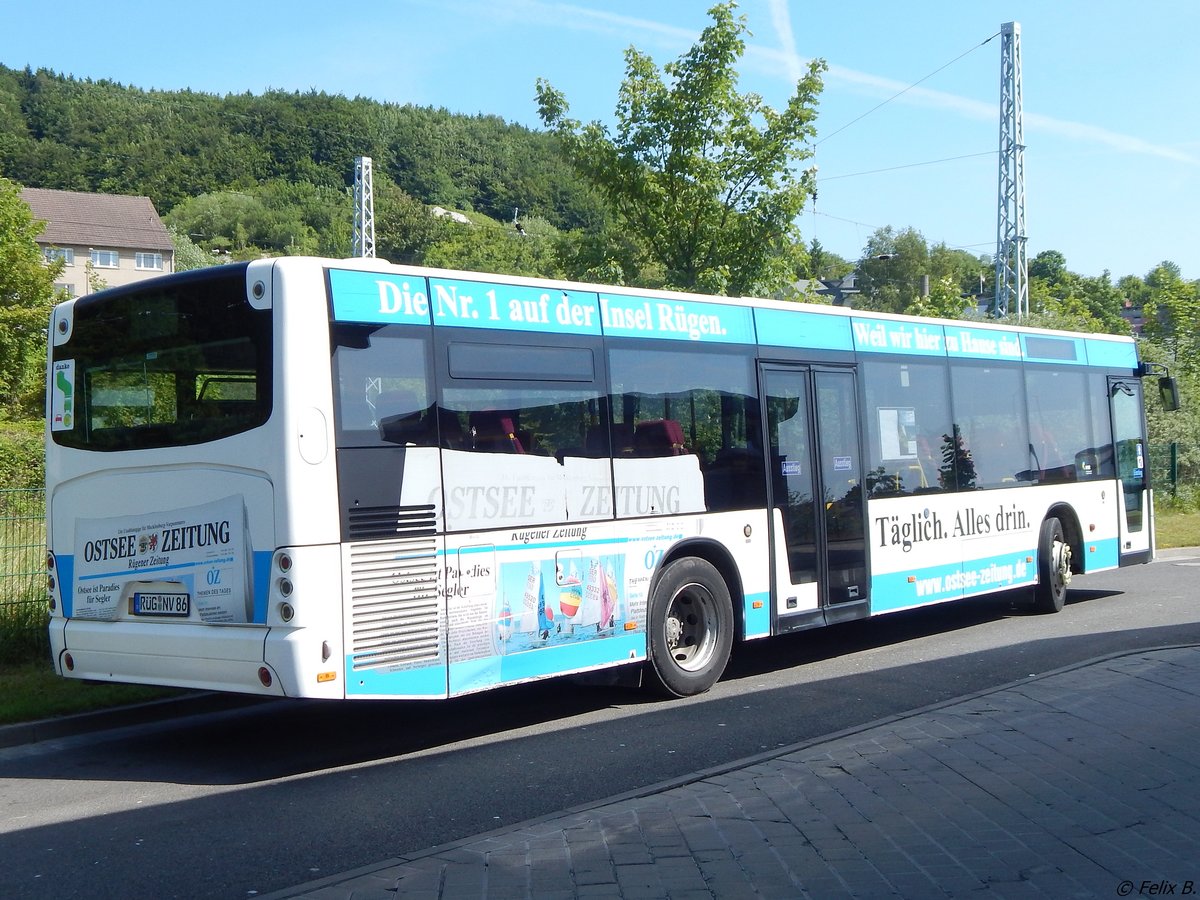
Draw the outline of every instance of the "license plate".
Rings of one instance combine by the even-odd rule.
[[[159,592],[135,592],[133,596],[132,614],[137,615],[154,616],[187,617],[190,612],[190,597],[188,593]]]

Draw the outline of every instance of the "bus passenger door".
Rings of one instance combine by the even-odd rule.
[[[770,363],[761,366],[770,492],[774,633],[780,633],[866,615],[869,607],[865,525],[855,374],[850,370]]]
[[[1109,397],[1112,425],[1115,468],[1121,491],[1118,503],[1119,558],[1121,566],[1144,561],[1150,551],[1151,544],[1148,479],[1148,450],[1144,441],[1145,430],[1143,425],[1141,383],[1138,379],[1111,377],[1109,381]]]

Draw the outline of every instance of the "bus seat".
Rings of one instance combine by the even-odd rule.
[[[588,427],[585,438],[585,447],[586,455],[593,458],[603,458],[609,456],[609,439],[611,433],[611,455],[615,457],[628,456],[633,452],[633,425],[624,423],[612,423],[611,425],[603,424],[593,425]]]
[[[636,424],[634,435],[634,449],[637,456],[677,456],[685,453],[682,428],[678,420],[661,419],[657,420],[647,420]]]
[[[516,433],[511,414],[493,410],[471,412],[469,420],[473,438],[474,449],[494,452],[525,453],[524,448]]]

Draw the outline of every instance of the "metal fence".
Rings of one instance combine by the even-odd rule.
[[[1194,446],[1181,445],[1177,442],[1167,444],[1150,444],[1149,451],[1152,483],[1157,493],[1177,494],[1180,487],[1186,486],[1195,487],[1200,484],[1200,458]]]
[[[39,489],[0,489],[0,662],[31,658],[46,647],[47,602],[45,552],[44,490]]]

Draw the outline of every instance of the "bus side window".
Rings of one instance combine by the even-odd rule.
[[[1100,407],[1100,414],[1081,399],[1089,396],[1089,378],[1095,377],[1083,371],[1028,366],[1025,373],[1025,386],[1030,426],[1031,454],[1035,480],[1041,483],[1061,483],[1099,478],[1112,471],[1112,454],[1108,436],[1107,411]],[[1103,393],[1104,385],[1090,387]]]
[[[987,363],[956,361],[950,365],[954,418],[974,467],[976,488],[1009,487],[1033,481],[1032,455],[1021,370],[1016,367]]]
[[[703,509],[710,511],[748,509],[765,504],[766,489],[757,388],[751,355],[704,348],[677,350],[652,341],[639,341],[636,346],[611,349],[609,363],[613,394],[610,404],[613,420],[611,426],[613,459],[672,459],[678,464],[669,467],[685,480],[697,470],[702,481]],[[614,467],[617,493],[643,490],[638,467]]]
[[[952,432],[945,363],[906,360],[902,362],[869,360],[862,367],[866,401],[865,414],[870,460],[865,476],[869,496],[887,496],[955,490],[959,482],[953,472],[953,455],[947,471],[943,456],[943,436]]]

